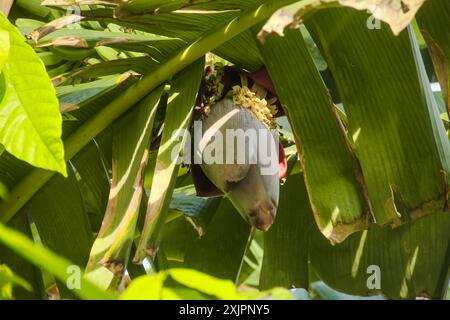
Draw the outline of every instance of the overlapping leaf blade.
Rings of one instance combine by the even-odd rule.
[[[367,226],[370,218],[370,208],[365,198],[365,186],[360,168],[328,92],[312,59],[299,29],[287,29],[283,37],[275,34],[266,38],[260,48],[282,104],[289,118],[298,148],[308,191],[314,214],[318,225],[324,235],[334,242],[340,242],[348,235]]]
[[[191,124],[191,119],[196,96],[199,89],[201,78],[203,74],[204,58],[198,60],[177,75],[172,82],[168,100],[165,120],[165,124],[162,135],[160,147],[158,153],[144,227],[135,258],[135,261],[141,261],[146,254],[152,256],[156,254],[157,249],[161,235],[161,229],[165,221],[179,166],[179,159],[176,157],[183,152],[184,142],[187,138],[186,133]]]
[[[104,287],[116,286],[122,277],[125,270],[135,234],[135,229],[139,212],[143,189],[144,170],[148,159],[148,150],[150,143],[154,118],[162,91],[162,87],[156,89],[128,114],[123,117],[113,127],[112,180],[108,204],[101,228],[91,251],[91,256],[86,270],[88,278]]]
[[[112,169],[108,162],[104,158],[102,147],[106,148],[107,146],[111,147],[111,130],[108,130],[89,144],[74,157],[71,162],[79,176],[79,185],[83,200],[84,206],[89,218],[93,233],[97,233],[99,231],[107,205],[110,187],[110,173]]]

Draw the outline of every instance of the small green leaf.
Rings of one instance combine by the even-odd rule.
[[[169,276],[180,284],[208,295],[216,297],[220,299],[241,299],[232,281],[219,279],[211,276],[210,275],[193,270],[185,269],[172,269],[168,271]]]
[[[287,289],[279,287],[275,287],[275,288],[260,292],[248,292],[242,293],[243,297],[247,299],[258,300],[292,300],[294,299],[294,295]]]
[[[149,275],[140,277],[132,282],[120,298],[124,300],[143,299],[153,300],[158,299],[166,300],[181,299],[197,300],[200,299],[220,299],[231,300],[254,299],[293,299],[293,295],[288,290],[281,288],[274,288],[270,290],[261,292],[253,292],[239,293],[232,281],[216,278],[204,273],[193,270],[177,268],[161,272],[155,275]]]
[[[8,152],[18,158],[38,167],[59,172],[65,176],[67,175],[64,157],[64,150],[61,138],[62,119],[59,112],[58,103],[54,89],[42,62],[33,50],[15,28],[4,16],[0,13],[0,29],[9,34],[10,42],[10,52],[2,70],[3,83],[0,82],[0,92],[5,91],[0,97],[0,141]]]
[[[165,273],[161,273],[154,275],[142,276],[134,280],[120,297],[123,300],[156,300],[160,298],[161,290],[165,281],[167,277]]]
[[[236,300],[244,298],[239,294],[231,281],[219,279],[200,272],[188,269],[171,269],[154,275],[142,276],[133,281],[127,289],[121,296],[121,299],[127,300],[134,299],[146,299],[150,300],[161,299],[196,299],[208,299],[212,297],[218,299],[231,299]]]

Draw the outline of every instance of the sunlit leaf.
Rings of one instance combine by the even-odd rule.
[[[59,113],[57,101],[54,90],[43,64],[33,50],[0,12],[0,28],[9,33],[10,43],[10,53],[2,71],[2,77],[0,81],[0,92],[4,91],[0,101],[0,141],[8,152],[20,159],[26,161],[35,166],[50,170],[54,170],[66,175],[66,170],[63,145],[61,139],[61,117]]]

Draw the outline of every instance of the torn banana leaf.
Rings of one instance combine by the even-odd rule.
[[[397,35],[404,29],[405,29],[412,20],[419,9],[426,0],[393,0],[389,1],[369,0],[337,0],[341,5],[348,6],[360,10],[368,11],[376,18],[388,23],[393,33]]]
[[[86,277],[103,288],[113,287],[119,284],[127,265],[131,248],[135,235],[135,231],[143,190],[143,174],[147,163],[153,123],[162,92],[163,87],[158,87],[129,113],[119,120],[113,127],[112,181],[108,204],[101,228],[92,248],[86,271]]]
[[[404,32],[395,37],[384,25],[380,30],[370,30],[364,27],[367,14],[347,8],[320,10],[307,20],[306,25],[322,52],[336,81],[348,119],[348,130],[363,172],[364,181],[373,210],[376,223],[382,226],[387,224],[398,225],[425,215],[442,212],[447,207],[447,174],[449,170],[448,160],[450,148],[443,125],[437,113],[437,109],[413,33]]]
[[[371,216],[370,207],[367,202],[364,181],[357,161],[336,111],[335,107],[302,37],[300,30],[296,29],[287,29],[282,37],[276,34],[266,37],[264,43],[260,43],[260,49],[284,109],[289,119],[295,138],[315,219],[322,233],[333,242],[342,242],[349,234],[367,227]]]
[[[321,234],[314,223],[307,223],[307,216],[311,211],[305,188],[300,180],[295,180],[298,174],[288,176],[283,194],[288,200],[295,189],[296,206],[291,208],[288,215],[296,215],[295,219],[304,221],[302,226],[292,223],[293,217],[284,219],[283,203],[292,203],[293,199],[287,202],[281,198],[279,216],[273,226],[265,236],[264,248],[265,250],[261,280],[262,287],[281,285],[285,286],[298,285],[306,280],[304,251],[308,252],[310,267],[325,283],[334,289],[347,294],[363,296],[382,294],[391,299],[414,299],[419,296],[438,299],[443,297],[448,287],[448,273],[450,265],[450,216],[447,212],[431,215],[394,229],[380,227],[376,225],[369,229],[352,234],[342,243],[333,245]],[[297,234],[293,234],[293,230],[298,230]]]
[[[155,257],[159,243],[163,226],[165,222],[179,166],[178,158],[173,155],[180,155],[183,150],[184,142],[187,138],[186,132],[190,127],[194,104],[203,74],[204,58],[201,58],[186,68],[174,77],[169,94],[166,111],[165,122],[160,145],[158,152],[145,221],[144,227],[142,233],[134,260],[136,262],[141,262],[146,255]]]
[[[105,46],[116,43],[144,43],[158,46],[156,43],[160,41],[181,41],[161,36],[146,34],[141,34],[118,32],[102,31],[86,29],[68,29],[66,28],[57,30],[45,36],[37,42],[37,47],[60,46],[65,46],[87,48],[97,46]]]
[[[278,10],[270,18],[264,25],[258,35],[259,38],[262,42],[268,36],[272,34],[283,35],[285,29],[296,27],[317,10],[335,7],[344,6],[365,11],[371,14],[374,19],[378,19],[387,23],[390,27],[393,33],[397,35],[408,26],[425,0],[390,0],[386,1],[380,0],[304,0]],[[363,27],[368,27],[370,19],[367,19]]]
[[[148,56],[141,57],[136,57],[111,61],[107,61],[101,62],[85,67],[78,71],[73,74],[73,77],[78,77],[86,79],[92,78],[103,77],[105,76],[123,73],[129,71],[136,73],[145,75],[149,73],[159,66],[159,62]]]
[[[61,113],[68,112],[78,109],[94,101],[94,100],[111,91],[127,79],[127,74],[118,76],[116,75],[108,76],[98,80],[75,85],[60,86],[56,87],[56,93],[59,101]]]
[[[125,27],[129,27],[147,32],[153,34],[182,39],[189,43],[196,39],[218,25],[227,24],[243,12],[254,10],[261,4],[261,0],[250,0],[243,2],[234,2],[234,6],[240,10],[214,10],[208,11],[204,10],[165,12],[156,14],[139,12],[141,14],[130,16],[120,14],[115,15],[111,12],[110,21]],[[255,71],[262,67],[262,61],[255,42],[250,30],[241,30],[243,31],[226,43],[214,49],[213,52],[227,60],[245,69]],[[126,3],[122,8],[126,8],[133,3]]]
[[[66,15],[60,18],[54,20],[47,24],[40,25],[39,27],[34,29],[35,30],[30,31],[30,35],[32,39],[36,42],[40,40],[43,37],[55,31],[63,28],[69,25],[75,24],[80,22],[84,18],[80,15],[76,15],[72,14],[73,15]]]
[[[71,115],[79,121],[67,121],[63,122],[63,138],[66,138],[77,129],[84,124],[84,122],[103,110],[110,103],[115,100],[117,96],[124,93],[132,84],[136,83],[137,78],[128,73],[118,76],[116,74],[116,84],[111,83],[111,87],[108,88],[106,83],[96,82],[92,85],[90,84],[80,84],[72,86],[65,86],[57,87],[60,94],[60,106],[65,103],[69,106],[76,104],[75,108],[69,108]],[[78,90],[80,85],[84,89],[93,89],[94,90]],[[102,86],[106,84],[106,88]],[[110,81],[114,78],[109,78]],[[96,87],[99,89],[94,89]]]

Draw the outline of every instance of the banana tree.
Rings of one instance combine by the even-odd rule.
[[[262,0],[148,1],[16,0],[8,17],[0,14],[0,223],[0,263],[5,264],[33,289],[20,284],[12,294],[18,298],[47,298],[56,292],[56,297],[110,298],[110,291],[121,291],[130,278],[135,289],[157,284],[135,279],[150,272],[161,271],[161,277],[197,277],[175,268],[189,268],[231,281],[243,291],[250,287],[264,290],[274,287],[310,289],[318,279],[338,291],[359,296],[382,294],[388,298],[444,298],[448,288],[450,225],[448,198],[448,175],[450,171],[449,113],[450,2],[443,0],[400,0],[383,3],[375,0]],[[276,171],[265,176],[260,160],[250,164],[251,152],[238,164],[196,163],[196,123],[203,124],[200,134],[225,133],[226,129],[259,129],[275,144]],[[88,293],[74,291],[64,283],[65,259],[57,270],[44,266],[39,258],[7,239],[13,228],[82,268]],[[237,150],[225,148],[227,157],[238,159]],[[212,140],[206,141],[200,151],[206,151]]]

